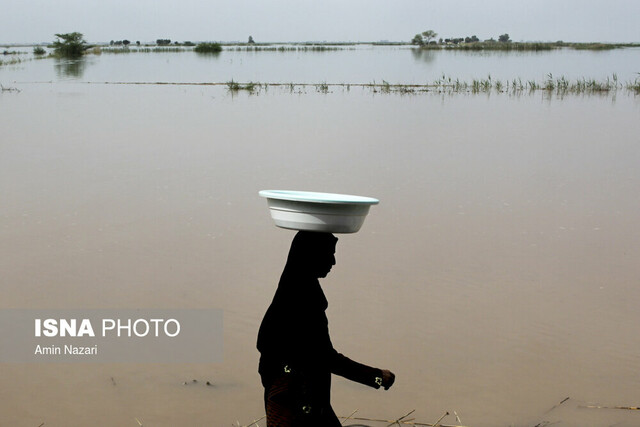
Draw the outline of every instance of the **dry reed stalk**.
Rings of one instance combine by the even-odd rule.
[[[433,427],[436,427],[440,425],[440,421],[445,417],[449,415],[449,413],[447,410],[433,425]]]
[[[382,423],[392,423],[391,426],[396,420],[383,419],[379,419],[360,417],[352,417],[351,420],[362,421],[368,421]],[[398,424],[405,425],[417,426],[426,427],[434,427],[434,425],[430,423],[417,422],[412,419],[411,421],[407,420],[403,420],[398,422]],[[460,425],[438,424],[438,427],[465,427],[467,426]],[[344,418],[343,416],[338,418]]]
[[[414,410],[412,410],[405,415],[399,418],[392,422],[386,427],[389,427],[395,424],[396,424],[400,425],[400,421],[402,420],[414,412],[415,412],[415,408]]]
[[[456,411],[454,411],[454,414],[456,418],[456,422],[459,424],[463,423],[462,422]]]
[[[547,414],[552,411],[556,408],[558,407],[570,399],[570,397],[567,397],[561,401],[557,404],[555,405],[547,411],[544,413]]]
[[[609,406],[589,405],[581,405],[580,408],[597,409],[611,409],[632,410],[640,410],[640,407],[628,406]]]
[[[344,423],[352,417],[358,410],[357,408],[356,410],[355,410],[340,423],[343,425],[344,425]]]
[[[266,418],[266,415],[258,419],[243,427],[250,427],[256,425],[257,427],[257,423],[262,420]]]

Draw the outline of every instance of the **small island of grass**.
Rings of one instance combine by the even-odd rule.
[[[222,51],[222,46],[218,43],[206,42],[204,43],[199,43],[194,49],[195,52],[200,53],[218,53]]]

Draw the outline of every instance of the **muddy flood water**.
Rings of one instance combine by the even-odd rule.
[[[322,94],[312,87],[293,93],[283,88],[232,94],[224,86],[98,85],[83,73],[61,77],[52,58],[0,69],[0,84],[21,90],[0,93],[0,308],[61,309],[126,308],[219,308],[224,310],[224,362],[207,364],[125,364],[61,363],[0,364],[0,426],[210,426],[247,425],[264,414],[255,343],[259,323],[273,295],[294,232],[275,228],[259,189],[291,189],[355,194],[379,198],[359,234],[338,235],[337,264],[321,283],[329,301],[328,318],[335,349],[356,360],[394,371],[398,379],[392,389],[380,392],[334,376],[332,400],[336,414],[395,420],[413,409],[416,422],[432,423],[449,410],[444,424],[472,426],[534,426],[547,421],[560,426],[639,426],[640,410],[583,408],[587,406],[636,406],[640,404],[640,309],[640,97],[621,90],[617,95],[571,95],[561,98],[542,94],[383,94],[360,88],[336,88]],[[123,56],[103,56],[86,67],[106,75]],[[203,80],[181,69],[162,78],[169,81]]]

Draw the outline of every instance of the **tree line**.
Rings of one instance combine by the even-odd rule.
[[[81,56],[89,49],[93,47],[86,42],[82,33],[78,32],[66,33],[55,34],[56,39],[50,47],[52,47],[56,56],[72,58]],[[222,46],[220,43],[208,42],[196,44],[190,41],[185,41],[180,43],[176,40],[173,44],[179,46],[195,46],[194,51],[201,53],[216,53],[222,51]],[[121,46],[128,47],[132,42],[124,38],[124,40],[110,40],[110,46]],[[159,46],[168,46],[172,44],[171,39],[157,39],[155,43]],[[247,44],[255,44],[253,37],[249,36]],[[141,45],[140,41],[134,42],[137,46]],[[43,49],[41,53],[39,50],[36,54],[45,54]]]
[[[465,37],[438,39],[438,41],[435,40],[438,35],[434,30],[428,30],[421,33],[416,34],[411,41],[411,44],[420,46],[435,45],[452,44],[456,45],[462,43],[469,43],[480,42],[480,39],[475,35]],[[504,43],[512,42],[509,35],[510,34],[506,33],[498,36],[497,42]],[[485,40],[485,42],[496,42],[492,37],[491,39]]]
[[[82,33],[76,32],[71,33],[55,34],[56,39],[51,46],[54,50],[54,54],[60,57],[75,58],[80,57],[89,49],[93,47],[86,42]],[[197,45],[189,41],[181,43],[176,41],[173,45],[191,46],[195,46],[195,51],[202,53],[221,52],[222,46],[218,43],[200,43]],[[130,40],[110,40],[110,46],[122,46],[127,47],[131,44]],[[171,45],[171,39],[157,39],[155,43],[159,46],[167,46]],[[137,46],[141,45],[140,41],[135,41]],[[253,43],[253,38],[249,36],[250,43]]]

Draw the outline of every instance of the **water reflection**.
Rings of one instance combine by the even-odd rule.
[[[72,79],[78,79],[82,77],[86,68],[87,62],[86,58],[68,59],[56,58],[54,66],[57,77],[61,79],[69,78]]]
[[[436,56],[436,54],[433,50],[427,49],[421,49],[417,48],[419,49],[410,49],[415,60],[418,61],[422,61],[427,63],[431,63],[435,60]]]
[[[211,58],[215,58],[217,59],[220,55],[221,52],[200,52],[194,51],[198,57]]]

